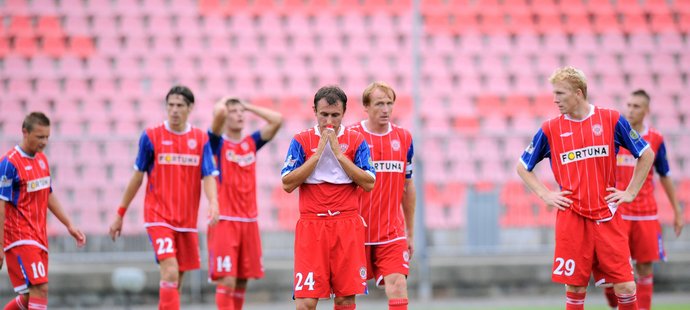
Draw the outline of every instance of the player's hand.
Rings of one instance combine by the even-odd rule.
[[[614,187],[610,187],[606,189],[606,190],[611,193],[605,197],[605,200],[609,203],[614,203],[615,205],[619,205],[622,203],[628,203],[633,201],[635,197],[630,193],[627,191],[622,191]]]
[[[115,219],[111,225],[110,224],[109,232],[109,236],[110,234],[112,240],[115,241],[121,234],[122,226],[123,222],[121,217],[118,214]]]
[[[680,237],[680,236],[682,232],[684,223],[683,222],[683,218],[682,213],[678,212],[680,213],[676,213],[674,221],[674,230],[676,237]]]
[[[219,216],[220,216],[219,212],[219,208],[217,203],[212,203],[210,204],[209,213],[209,225],[211,226],[216,225],[219,221]]]
[[[411,260],[413,256],[414,252],[414,238],[409,236],[407,238],[408,249],[409,255],[409,259]]]
[[[81,248],[81,247],[85,246],[86,242],[86,238],[83,232],[82,232],[77,228],[70,226],[69,228],[68,226],[68,231],[72,237],[76,240],[77,244],[77,247]]]
[[[325,135],[329,142],[330,142],[330,146],[331,150],[336,157],[337,158],[342,152],[340,148],[340,145],[337,139],[337,134],[335,130],[332,126],[331,126],[325,130]]]
[[[569,195],[573,192],[565,190],[567,191],[554,192],[556,191],[550,191],[541,198],[546,204],[550,208],[556,208],[564,212],[572,204],[572,200],[565,196]]]
[[[320,156],[323,152],[327,143],[329,140],[327,133],[329,130],[325,128],[324,129],[321,133],[321,134],[318,146],[317,147],[316,154],[318,154]]]
[[[1,251],[0,249],[0,270],[2,269],[4,262],[4,255],[5,257],[4,251]]]

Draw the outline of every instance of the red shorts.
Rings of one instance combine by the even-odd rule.
[[[29,286],[48,283],[48,253],[42,249],[38,247],[30,245],[23,245],[11,248],[5,252],[6,261],[9,277],[16,293],[25,294],[29,292]]]
[[[384,276],[396,273],[405,275],[406,277],[409,273],[409,261],[410,257],[408,247],[407,240],[403,239],[388,243],[373,245],[367,245],[365,249],[366,250],[367,268],[368,279],[374,278],[377,286],[381,286],[385,284],[384,280]]]
[[[200,268],[200,262],[198,236],[196,232],[179,232],[163,226],[152,226],[146,228],[153,247],[157,262],[170,258],[176,258],[179,266],[179,271],[184,271],[198,269]]]
[[[321,217],[306,215],[302,215],[296,225],[295,240],[294,298],[328,298],[332,295],[337,297],[364,294],[367,288],[366,283],[367,276],[365,256],[364,237],[364,222],[357,212],[353,211],[333,216]]]
[[[256,278],[256,279],[264,277],[264,270],[262,262],[262,251],[258,225],[257,222],[247,222],[229,221],[221,220],[215,225],[208,228],[209,273],[210,280],[217,280],[223,277],[234,277],[242,279]]]
[[[552,281],[575,286],[587,286],[591,275],[593,274],[596,285],[612,283],[619,283],[633,281],[633,273],[630,261],[630,252],[627,246],[627,237],[624,231],[624,224],[620,214],[616,214],[610,221],[598,222],[588,219],[568,209],[569,210],[557,212],[556,229],[556,240],[554,260],[552,272]]]
[[[662,239],[662,231],[658,220],[649,220],[639,221],[623,220],[628,236],[631,255],[632,259],[641,263],[649,263],[661,260],[665,261],[666,259]]]

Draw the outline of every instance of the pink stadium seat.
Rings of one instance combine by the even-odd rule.
[[[562,31],[553,31],[555,32],[544,34],[543,49],[548,52],[565,54],[570,52],[571,48],[566,36]]]
[[[602,43],[601,47],[604,51],[609,52],[622,53],[628,51],[628,48],[624,37],[622,33],[618,32],[606,32],[601,35],[600,42]]]
[[[536,18],[535,28],[537,32],[547,34],[562,34],[564,30],[561,28],[563,24],[561,18],[561,14],[556,11],[542,11],[537,13]]]
[[[593,20],[592,28],[595,32],[599,33],[620,32],[620,25],[617,17],[616,12],[612,11],[604,10],[602,11],[597,11],[593,12],[594,19]]]
[[[482,32],[489,35],[498,34],[504,34],[508,32],[508,28],[505,22],[505,17],[503,13],[497,10],[486,10],[482,9],[478,17],[480,21],[479,27]]]
[[[39,17],[36,29],[36,33],[38,36],[49,37],[62,37],[64,34],[59,20],[57,16],[41,16]]]
[[[95,48],[91,37],[79,36],[71,36],[69,42],[69,51],[74,55],[84,58],[89,56],[95,52]]]
[[[471,11],[465,10],[460,10],[456,11],[452,11],[452,17],[454,21],[449,29],[454,33],[461,34],[477,34],[481,30],[480,25],[478,21],[476,13]],[[439,30],[443,33],[447,32],[446,28],[441,28],[437,30]]]
[[[657,46],[659,50],[666,52],[682,52],[685,48],[682,36],[682,33],[675,31],[665,31],[657,34]]]
[[[609,14],[614,12],[614,8],[612,3],[611,0],[587,0],[589,1],[585,1],[587,8],[589,12],[594,14],[603,13]]]
[[[31,57],[38,53],[38,46],[37,42],[36,37],[30,36],[16,36],[14,41],[14,45],[13,49],[16,54],[26,57]]]
[[[672,93],[683,93],[687,86],[683,84],[683,80],[679,74],[664,74],[659,76],[658,82],[659,90],[663,92]]]
[[[650,25],[650,29],[654,32],[678,31],[678,29],[673,16],[672,12],[668,11],[660,12],[651,14]]]
[[[633,33],[646,32],[650,30],[643,12],[639,11],[640,12],[626,12],[623,16],[622,24],[621,25],[621,29],[625,32]]]
[[[27,37],[32,37],[36,35],[31,18],[30,16],[26,15],[15,15],[11,17],[7,31],[10,36]]]
[[[507,8],[505,13],[507,17],[506,25],[509,32],[514,33],[520,34],[537,32],[534,21],[532,17],[532,12],[529,10],[515,9],[511,8]]]
[[[563,26],[564,31],[572,33],[589,32],[592,30],[592,26],[590,23],[588,13],[584,9],[575,11],[568,9]],[[570,0],[573,1],[580,1],[578,0]]]
[[[643,32],[639,33],[634,33],[630,35],[629,40],[629,48],[631,48],[638,52],[654,52],[658,49],[651,34]]]

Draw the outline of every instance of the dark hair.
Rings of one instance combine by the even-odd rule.
[[[50,121],[49,119],[44,113],[40,112],[32,112],[26,116],[23,121],[22,125],[22,129],[26,129],[28,133],[33,130],[35,125],[44,126],[50,126]]]
[[[646,91],[642,89],[638,89],[633,92],[632,93],[633,96],[640,96],[646,99],[647,103],[650,103],[651,99],[649,95]]]
[[[228,99],[227,99],[225,103],[226,105],[227,106],[239,104],[241,103],[241,99],[240,99],[236,97],[232,97]]]
[[[172,87],[169,91],[166,96],[166,102],[171,95],[173,95],[177,94],[183,96],[184,99],[187,104],[187,105],[194,104],[194,96],[192,92],[188,87],[180,85],[177,85]]]
[[[314,97],[314,104],[313,108],[316,112],[317,104],[321,99],[325,99],[329,105],[336,105],[338,101],[342,102],[343,106],[343,111],[346,111],[347,97],[345,93],[342,89],[337,86],[333,85],[328,85],[330,86],[325,86],[320,88],[316,93]]]

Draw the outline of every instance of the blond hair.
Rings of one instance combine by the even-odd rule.
[[[571,66],[567,66],[562,68],[558,68],[549,78],[549,82],[553,84],[559,82],[565,82],[571,86],[575,90],[579,89],[583,92],[584,99],[587,99],[587,82],[584,73],[580,70]]]
[[[396,94],[392,87],[386,83],[381,81],[377,81],[368,85],[365,89],[362,96],[362,102],[364,106],[368,106],[371,102],[371,95],[375,89],[380,89],[390,97],[394,102],[396,99]]]

